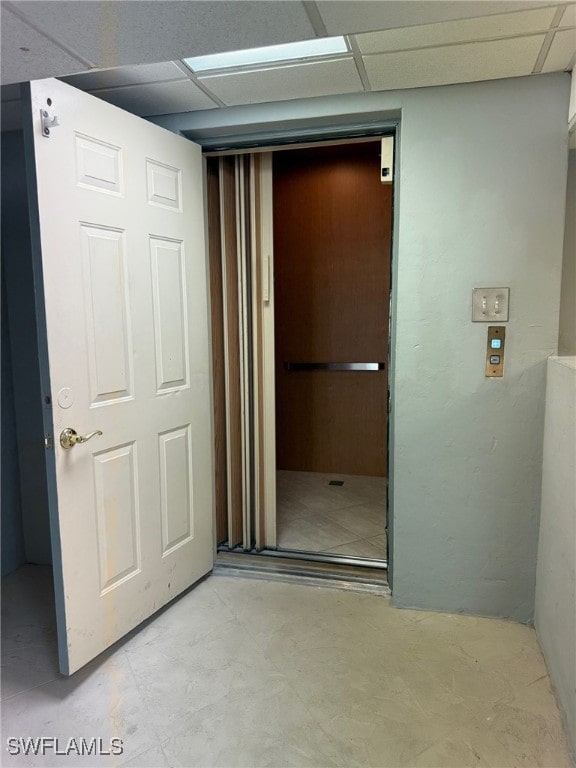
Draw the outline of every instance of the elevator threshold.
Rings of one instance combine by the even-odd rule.
[[[281,553],[272,550],[253,554],[241,551],[218,551],[213,573],[217,575],[226,575],[304,584],[315,586],[341,589],[349,591],[366,592],[387,597],[391,594],[387,579],[387,570],[379,563],[379,567],[347,564],[332,561],[319,561],[306,558],[305,553]]]

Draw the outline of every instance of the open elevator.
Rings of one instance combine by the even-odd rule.
[[[345,565],[385,570],[387,565],[388,374],[393,206],[393,135],[276,147],[260,151],[228,151],[210,153],[207,159],[207,186],[213,358],[217,543],[221,554],[240,553],[322,563],[328,567]]]

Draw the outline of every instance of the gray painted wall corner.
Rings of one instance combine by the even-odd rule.
[[[25,563],[24,540],[21,512],[20,483],[20,475],[18,461],[17,441],[12,378],[12,365],[8,319],[5,297],[6,288],[2,263],[1,330],[1,430],[2,452],[1,483],[1,571],[2,577]]]
[[[569,156],[567,187],[562,279],[558,349],[558,355],[576,355],[576,149],[570,149]]]
[[[565,719],[566,731],[573,758],[576,764],[576,480],[574,474],[576,463],[576,357],[552,357],[548,362],[548,381],[546,403],[542,486],[542,505],[539,538],[535,614],[535,626],[548,667],[559,705]]]
[[[511,618],[523,622],[532,622],[539,512],[546,358],[556,352],[566,174],[566,113],[569,79],[561,77],[544,82],[535,78],[421,91],[406,95],[403,105],[396,341],[394,443],[394,603],[399,606]],[[509,286],[512,294],[504,379],[485,379],[486,324],[471,323],[471,290],[477,286]]]
[[[13,377],[13,402],[19,469],[21,511],[26,561],[41,564],[51,564],[51,547],[48,512],[45,450],[43,440],[42,395],[38,354],[38,340],[36,328],[36,311],[32,259],[28,196],[26,185],[24,143],[22,131],[1,133],[2,151],[2,254],[6,291],[6,307],[10,330],[9,339]],[[2,471],[8,459],[2,450]]]

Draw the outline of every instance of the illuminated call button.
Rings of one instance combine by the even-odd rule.
[[[490,362],[492,365],[496,365],[500,364],[500,355],[493,355],[491,356],[490,357]]]
[[[500,349],[502,345],[502,340],[500,339],[492,339],[490,345],[492,349]]]

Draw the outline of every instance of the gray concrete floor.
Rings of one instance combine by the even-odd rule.
[[[69,679],[57,674],[50,569],[27,566],[4,580],[2,636],[2,737],[57,736],[65,743],[72,737],[122,738],[125,752],[120,758],[9,757],[3,747],[2,766],[90,766],[95,765],[216,767],[346,766],[464,768],[568,767],[569,759],[558,710],[533,628],[505,621],[394,609],[386,598],[325,588],[212,575],[140,629]]]

